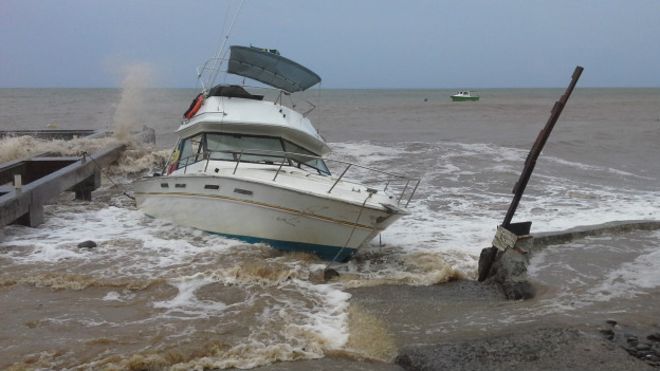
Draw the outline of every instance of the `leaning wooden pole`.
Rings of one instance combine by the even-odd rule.
[[[542,151],[545,144],[560,116],[578,81],[583,71],[583,67],[577,66],[573,72],[572,79],[565,92],[555,104],[551,112],[551,114],[545,126],[540,132],[526,159],[524,167],[519,179],[513,189],[514,196],[501,225],[504,228],[509,229],[513,218],[536,164],[537,159]],[[490,268],[497,255],[497,248],[493,246],[488,257],[488,261],[484,262],[484,269],[480,270],[479,275],[479,281],[483,281],[489,276]]]

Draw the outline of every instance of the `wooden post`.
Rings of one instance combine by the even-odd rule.
[[[527,157],[524,167],[519,179],[513,189],[514,196],[508,209],[502,224],[497,228],[503,228],[511,232],[511,222],[533,171],[537,160],[545,144],[561,114],[573,90],[583,71],[583,67],[577,66],[573,72],[572,79],[565,92],[555,104],[551,112],[551,114],[545,126],[539,134]],[[488,276],[493,262],[497,256],[497,248],[494,244],[487,253],[482,252],[480,259],[479,281],[485,280]]]

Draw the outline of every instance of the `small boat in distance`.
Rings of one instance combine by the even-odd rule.
[[[451,96],[452,101],[456,102],[469,101],[477,101],[480,99],[479,95],[474,94],[470,91],[458,91],[458,92],[452,95]]]
[[[307,115],[311,110],[301,113],[284,104],[284,97],[303,91],[320,82],[321,78],[309,69],[268,49],[231,45],[227,73],[256,80],[276,89],[277,99],[270,101],[237,85],[223,85],[203,84],[202,91],[192,102],[177,133],[179,140],[161,174],[141,180],[134,186],[137,205],[146,215],[170,220],[178,224],[254,243],[261,242],[278,249],[311,252],[327,260],[343,262],[403,215],[419,184],[419,179],[327,158],[330,148],[311,123]],[[370,184],[353,180],[356,174],[366,178]],[[338,176],[330,172],[333,167],[339,172]]]

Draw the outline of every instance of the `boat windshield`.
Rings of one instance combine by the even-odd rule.
[[[276,165],[294,166],[300,168],[306,167],[316,170],[319,174],[330,175],[330,172],[322,159],[317,158],[315,154],[291,142],[278,137],[261,136],[237,134],[203,133],[182,140],[179,146],[181,154],[177,169],[206,159],[228,161],[238,161],[240,156],[240,162],[271,164]]]
[[[256,152],[265,151],[283,151],[280,138],[237,135],[228,135],[224,134],[206,133],[206,151],[209,152],[211,159],[220,160],[236,160],[237,153],[244,151]],[[241,162],[267,163],[268,164],[281,163],[284,159],[280,156],[268,154],[245,154],[241,155]]]

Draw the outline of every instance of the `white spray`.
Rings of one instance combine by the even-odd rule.
[[[144,63],[138,63],[125,66],[123,69],[122,90],[120,99],[113,118],[113,129],[115,138],[122,142],[131,142],[131,130],[140,128],[145,122],[145,90],[151,82],[153,75],[151,66]]]

